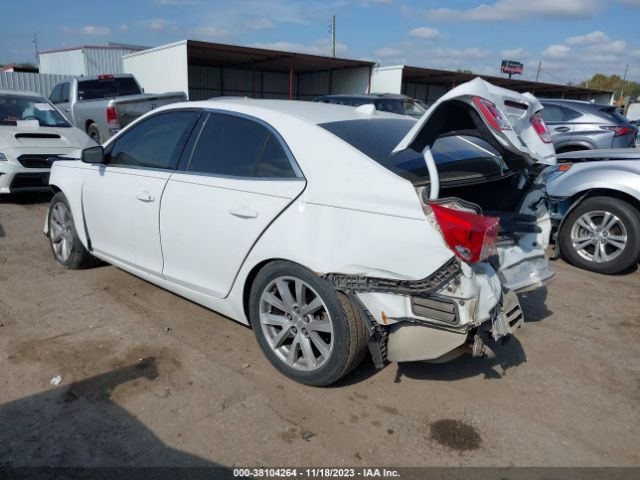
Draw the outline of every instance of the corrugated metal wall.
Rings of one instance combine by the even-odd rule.
[[[40,53],[39,57],[40,73],[72,75],[91,75],[124,73],[123,66],[122,56],[139,51],[126,48],[89,48],[91,47],[72,50]]]
[[[218,96],[246,96],[254,98],[272,98],[289,99],[289,75],[285,73],[279,73],[229,69],[223,69],[219,67],[209,66],[189,65],[189,100],[202,100]],[[294,92],[297,85],[294,76]]]
[[[32,91],[48,97],[55,85],[61,82],[74,78],[72,75],[64,75],[42,74],[18,72],[0,72],[0,88],[14,90]]]

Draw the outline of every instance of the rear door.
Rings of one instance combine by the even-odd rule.
[[[159,226],[160,201],[168,179],[175,168],[187,137],[200,113],[195,111],[170,111],[149,117],[122,134],[107,149],[107,164],[93,167],[93,171],[87,176],[83,188],[83,205],[88,233],[93,250],[116,261],[120,261],[150,273],[161,275],[163,265]]]
[[[164,276],[169,280],[196,291],[220,298],[227,295],[241,266],[253,245],[268,226],[304,189],[305,181],[287,147],[276,132],[256,119],[225,113],[208,113],[196,127],[189,141],[177,172],[172,175],[164,191],[160,216],[160,229],[164,259]]]

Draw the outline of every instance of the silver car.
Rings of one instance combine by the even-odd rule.
[[[582,101],[554,99],[540,100],[543,106],[542,116],[551,133],[555,149],[559,153],[580,150],[621,148],[634,147],[638,131],[637,127],[630,122],[612,106]]]
[[[616,274],[633,268],[640,259],[640,149],[629,148],[570,152],[558,155],[559,164],[545,169],[537,180],[546,184],[553,229],[552,237],[555,241],[556,253],[578,267],[604,274]]]

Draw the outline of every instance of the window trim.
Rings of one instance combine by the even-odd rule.
[[[286,142],[275,128],[265,121],[257,117],[243,113],[234,111],[214,108],[202,108],[203,115],[199,118],[186,141],[175,172],[186,175],[205,176],[226,179],[267,181],[290,181],[305,180],[304,175],[296,160]],[[186,169],[188,166],[198,141],[196,137],[190,152],[187,152],[187,146],[195,134],[199,137],[205,125],[209,114],[219,114],[232,116],[255,122],[264,127],[276,138],[286,155],[292,168],[294,173],[294,177],[270,177],[242,176],[190,171]]]

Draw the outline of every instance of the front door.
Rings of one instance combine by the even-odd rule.
[[[193,111],[170,111],[151,116],[126,131],[106,147],[106,165],[95,166],[83,185],[83,206],[92,249],[106,258],[126,263],[149,273],[161,275],[163,264],[159,230],[160,203],[165,186],[176,165],[183,145],[200,113]]]

